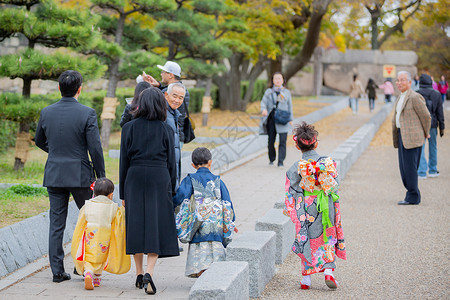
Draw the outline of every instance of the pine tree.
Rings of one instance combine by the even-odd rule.
[[[109,148],[109,140],[112,121],[115,117],[115,110],[117,105],[116,90],[119,81],[130,78],[134,78],[144,70],[150,71],[149,67],[155,66],[162,61],[160,57],[147,51],[155,47],[158,36],[150,29],[152,20],[146,19],[141,16],[145,13],[152,15],[168,10],[174,7],[173,1],[169,0],[117,0],[113,1],[101,0],[92,0],[93,5],[97,8],[96,11],[101,17],[99,24],[104,40],[93,52],[97,54],[108,66],[107,76],[108,80],[108,86],[103,108],[101,136],[103,149]],[[105,41],[113,41],[111,44]]]
[[[85,79],[100,77],[106,69],[93,57],[87,58],[79,53],[86,51],[98,43],[98,34],[94,27],[97,20],[93,15],[88,12],[71,9],[64,9],[51,0],[16,0],[6,1],[2,0],[0,14],[0,42],[7,38],[14,37],[20,34],[27,38],[28,44],[26,49],[17,53],[0,57],[0,76],[5,76],[12,79],[21,78],[23,82],[22,97],[18,100],[15,96],[10,96],[17,105],[21,100],[20,109],[12,110],[6,118],[20,122],[20,128],[16,139],[15,170],[23,169],[25,163],[27,159],[27,145],[31,140],[29,132],[30,124],[38,119],[40,110],[45,106],[45,102],[41,101],[39,106],[33,105],[31,98],[31,82],[36,79],[57,80],[58,76],[65,70],[72,69],[79,71]],[[36,45],[57,49],[48,54],[35,49]]]

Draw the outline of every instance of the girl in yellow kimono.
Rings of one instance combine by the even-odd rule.
[[[124,208],[112,201],[114,186],[113,182],[106,178],[100,178],[95,182],[94,189],[94,198],[86,201],[85,205],[81,208],[75,230],[73,234],[71,252],[78,274],[84,274],[85,289],[91,290],[100,285],[102,271],[105,270],[111,273],[118,274],[126,273],[130,268],[130,257],[126,255],[125,242],[125,231]]]

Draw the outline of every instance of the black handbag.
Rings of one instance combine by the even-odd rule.
[[[184,120],[183,128],[184,138],[184,143],[188,143],[195,139],[195,136],[193,127],[190,120],[188,109],[185,103],[183,101],[183,105],[185,105],[185,108],[186,116]]]
[[[277,100],[274,110],[274,119],[275,123],[283,125],[287,124],[290,120],[291,122],[291,115],[289,111],[278,109],[278,105],[279,103]],[[272,95],[272,100],[274,100],[273,93]]]

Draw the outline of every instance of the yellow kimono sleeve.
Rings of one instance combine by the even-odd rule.
[[[85,205],[80,210],[76,226],[74,230],[72,239],[71,248],[71,255],[78,273],[79,274],[84,274],[84,265],[85,243],[85,230],[87,223],[85,216]]]
[[[131,264],[130,256],[126,254],[126,243],[125,224],[124,207],[119,207],[113,220],[111,226],[111,235],[110,244],[107,263],[105,266],[105,271],[116,274],[121,274],[126,273],[129,271]]]

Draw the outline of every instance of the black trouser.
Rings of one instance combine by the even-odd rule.
[[[420,147],[409,149],[405,149],[403,145],[401,135],[399,129],[399,145],[398,149],[399,167],[402,180],[403,184],[407,190],[406,195],[404,201],[415,204],[419,204],[421,200],[420,192],[418,186],[418,175],[417,171],[419,166],[422,147]]]
[[[64,232],[66,225],[66,221],[68,210],[68,204],[70,195],[71,193],[79,209],[84,205],[85,201],[92,198],[92,191],[89,187],[79,188],[49,187],[47,187],[50,203],[49,220],[50,218],[49,233],[49,259],[51,268],[53,275],[60,274],[65,271],[63,262],[64,258],[63,241]]]
[[[269,159],[271,162],[275,161],[276,157],[276,153],[274,145],[276,138],[277,133],[276,130],[275,123],[273,115],[273,112],[271,112],[268,118],[267,122],[268,144],[268,153]],[[286,148],[287,132],[285,133],[279,133],[279,149],[278,162],[281,163],[283,162],[286,156]]]

